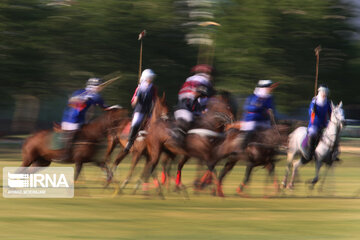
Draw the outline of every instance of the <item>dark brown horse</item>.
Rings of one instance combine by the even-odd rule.
[[[176,182],[177,186],[181,186],[181,169],[190,157],[195,157],[202,160],[210,170],[213,170],[214,166],[212,159],[211,150],[215,143],[211,138],[216,137],[220,137],[225,125],[231,121],[233,117],[228,104],[223,98],[218,96],[210,99],[208,104],[207,111],[195,125],[196,129],[192,129],[186,136],[184,146],[179,146],[173,138],[171,133],[173,125],[172,122],[159,120],[152,123],[149,127],[149,131],[146,140],[148,152],[150,155],[150,161],[147,167],[150,171],[146,171],[147,175],[144,175],[144,181],[147,182],[148,178],[153,172],[158,162],[160,153],[163,152],[176,155],[182,155],[185,157],[179,162],[178,169],[177,178]]]
[[[118,108],[114,108],[106,111],[104,114],[88,124],[86,124],[77,132],[73,146],[70,158],[64,161],[58,161],[61,163],[75,163],[76,170],[75,171],[75,180],[77,180],[83,165],[83,163],[92,162],[107,172],[107,180],[110,181],[112,177],[112,173],[108,167],[106,161],[96,161],[93,157],[95,153],[97,144],[107,136],[109,130],[117,126],[127,115],[127,110]],[[52,130],[42,130],[27,138],[22,148],[22,167],[27,167],[31,166],[38,167],[45,167],[50,165],[53,160],[60,159],[63,154],[64,149],[57,150],[53,150],[50,145],[51,145],[52,138],[54,131]]]
[[[222,181],[227,174],[235,165],[240,160],[244,160],[246,163],[246,169],[244,178],[237,190],[238,194],[243,194],[243,191],[250,179],[251,173],[254,167],[263,166],[268,170],[269,176],[273,178],[274,184],[277,190],[278,186],[276,177],[274,173],[275,167],[275,163],[278,161],[276,157],[279,152],[279,147],[284,146],[287,140],[287,135],[289,131],[289,127],[284,125],[279,125],[275,128],[256,131],[252,136],[249,143],[243,152],[241,149],[241,144],[244,138],[244,133],[237,129],[231,128],[227,131],[225,140],[218,149],[217,157],[229,157],[227,162],[219,175],[218,192],[222,193]]]

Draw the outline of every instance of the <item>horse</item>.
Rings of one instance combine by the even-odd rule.
[[[224,128],[225,124],[233,120],[233,116],[227,103],[222,97],[218,96],[209,99],[206,113],[205,113],[195,125],[195,129],[191,129],[185,136],[184,146],[180,146],[172,136],[172,123],[168,121],[164,121],[160,120],[154,123],[149,127],[149,131],[146,140],[148,152],[150,155],[150,161],[147,167],[148,167],[147,175],[144,175],[143,178],[146,184],[148,178],[153,172],[158,162],[160,153],[164,151],[169,154],[178,155],[183,155],[184,157],[178,164],[176,183],[177,188],[181,186],[181,169],[190,157],[195,157],[203,160],[211,171],[214,169],[212,160],[211,150],[214,145],[212,141],[207,137],[219,137]],[[202,128],[198,130],[197,126]]]
[[[146,144],[145,140],[148,133],[148,129],[150,124],[154,122],[160,118],[166,121],[168,112],[168,109],[165,102],[165,93],[161,98],[157,97],[156,98],[152,114],[149,121],[145,124],[144,130],[140,131],[131,149],[132,157],[131,166],[129,172],[127,176],[121,185],[121,189],[125,188],[130,181],[135,168],[139,161],[141,156],[145,156],[146,160],[145,167],[149,160],[149,155],[146,148]],[[108,146],[106,155],[106,159],[108,159],[115,146],[118,141],[123,147],[127,145],[127,138],[122,137],[124,128],[119,128],[115,133],[111,134],[108,138]],[[166,168],[170,158],[174,159],[174,155],[166,155],[162,162],[163,162],[163,172],[161,184],[165,184],[167,173]],[[112,168],[115,173],[117,167],[121,162],[129,153],[121,151],[117,156],[113,164]],[[131,119],[126,119],[125,126],[131,123]]]
[[[320,169],[323,163],[327,163],[330,167],[333,162],[337,159],[336,152],[340,139],[340,133],[345,123],[345,119],[344,112],[342,108],[343,105],[341,101],[336,107],[331,101],[332,114],[331,112],[330,120],[327,126],[324,130],[315,151],[314,158],[315,156],[315,177],[311,180],[312,188],[318,182]],[[287,187],[291,189],[294,187],[294,180],[297,173],[299,167],[303,165],[300,159],[297,162],[293,163],[295,155],[299,154],[303,157],[307,156],[306,155],[306,150],[302,146],[304,141],[306,141],[307,133],[307,127],[299,127],[289,135],[289,140],[287,158],[287,165],[285,175],[283,181],[283,188]],[[292,167],[293,167],[291,180],[287,186],[287,179]]]
[[[107,176],[107,181],[110,182],[113,174],[105,161],[96,161],[93,157],[96,150],[96,145],[108,134],[108,130],[118,125],[127,115],[127,110],[117,107],[110,107],[99,117],[93,121],[82,126],[76,134],[70,158],[69,159],[58,161],[55,159],[60,159],[63,154],[64,149],[58,149],[56,150],[52,149],[51,145],[53,138],[54,130],[42,130],[34,134],[26,139],[22,147],[22,163],[21,167],[48,167],[52,162],[67,163],[75,163],[75,174],[74,179],[77,180],[82,169],[83,163],[92,162],[106,172]]]
[[[220,153],[219,156],[228,157],[228,160],[220,173],[218,183],[218,192],[222,194],[222,183],[224,178],[227,174],[234,167],[237,162],[242,160],[246,162],[246,169],[244,178],[237,190],[238,195],[244,195],[244,189],[250,181],[250,178],[253,168],[259,166],[264,166],[268,171],[269,176],[273,178],[275,188],[277,189],[277,180],[275,174],[275,163],[279,160],[275,157],[279,153],[279,149],[286,141],[289,127],[285,125],[277,125],[272,128],[256,130],[244,150],[240,149],[245,136],[243,135],[246,134],[238,129],[240,128],[229,128],[226,133],[226,137],[219,149]],[[240,122],[239,124],[235,124],[235,126],[240,126]]]

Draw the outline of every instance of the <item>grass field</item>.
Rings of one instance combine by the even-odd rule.
[[[104,176],[100,169],[90,164],[85,166],[81,178],[75,189],[75,199],[0,199],[0,239],[165,239],[272,239],[277,240],[318,239],[360,239],[360,154],[355,148],[360,146],[360,140],[344,139],[343,143],[344,149],[351,149],[341,154],[343,161],[330,172],[321,192],[317,188],[310,190],[304,182],[312,177],[314,172],[314,165],[310,163],[300,170],[300,180],[293,191],[282,190],[277,194],[273,193],[272,184],[265,184],[266,174],[265,170],[260,168],[254,171],[251,183],[246,190],[250,198],[241,198],[235,195],[235,190],[243,176],[245,166],[237,165],[225,181],[224,185],[225,199],[210,196],[210,190],[206,190],[202,193],[196,193],[190,188],[197,168],[192,162],[184,167],[183,179],[188,188],[189,199],[184,198],[184,194],[172,192],[172,187],[164,189],[165,201],[158,197],[153,190],[150,197],[141,196],[141,191],[136,195],[131,195],[133,183],[120,195],[114,195],[114,184],[107,189],[102,189]],[[11,166],[20,166],[20,143],[0,142],[0,167]],[[116,176],[117,181],[123,180],[129,167],[129,161],[125,161],[118,170]],[[281,160],[277,166],[276,173],[280,180],[284,172],[285,161]],[[271,198],[262,198],[265,193]],[[55,163],[53,166],[64,166]],[[139,167],[136,176],[141,171]]]

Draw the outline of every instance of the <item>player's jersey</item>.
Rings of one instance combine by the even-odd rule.
[[[138,99],[137,103],[134,110],[135,112],[146,113],[150,113],[153,104],[155,100],[156,94],[157,96],[157,91],[155,87],[152,83],[148,84],[149,83],[141,83],[137,88],[135,93]]]
[[[247,99],[244,108],[244,121],[265,121],[269,120],[269,116],[267,112],[268,108],[274,110],[274,105],[272,96],[265,98],[260,97],[254,94],[251,94]]]
[[[327,125],[329,117],[330,118],[332,110],[331,111],[331,106],[328,100],[321,107],[316,101],[316,97],[314,97],[311,102],[310,106],[309,107],[309,115],[310,119],[308,127],[315,126],[320,129],[325,128]]]
[[[207,76],[208,75],[201,74],[201,73],[192,76],[188,78],[187,79],[181,88],[178,94],[178,98],[180,102],[181,100],[186,99],[195,99],[196,95],[196,90],[198,86],[203,85],[209,88],[210,89],[212,89],[212,85]]]
[[[68,105],[63,114],[62,122],[66,122],[75,123],[79,123],[81,124],[85,122],[85,116],[86,112],[91,105],[98,105],[104,108],[106,107],[102,98],[101,97],[98,93],[92,91],[88,91],[84,89],[82,89],[74,92],[70,98],[68,102]]]

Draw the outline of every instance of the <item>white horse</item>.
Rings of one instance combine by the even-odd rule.
[[[337,152],[338,144],[340,137],[340,133],[345,123],[345,119],[344,112],[342,108],[342,101],[336,106],[331,102],[332,113],[328,125],[324,130],[320,140],[315,150],[315,155],[314,153],[316,167],[315,176],[311,182],[313,185],[316,184],[319,178],[319,171],[321,167],[324,162],[331,164],[337,157]],[[303,149],[302,144],[307,134],[307,127],[299,127],[289,135],[289,140],[287,158],[287,162],[288,162],[284,179],[282,184],[285,188],[287,184],[287,179],[292,167],[293,167],[291,180],[287,187],[293,188],[294,184],[294,180],[298,169],[303,164],[300,159],[294,163],[293,162],[295,155],[299,154],[303,157],[308,157],[308,149]]]

